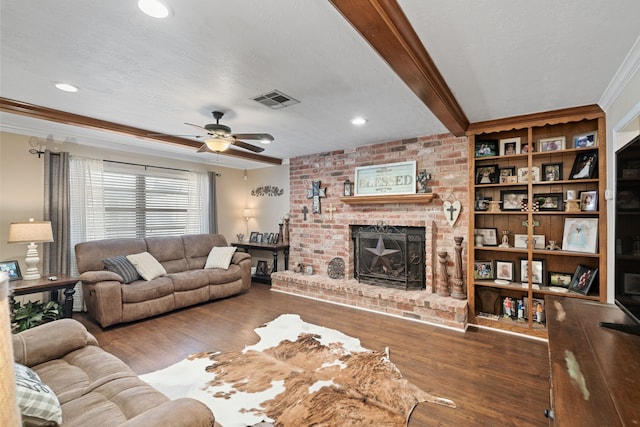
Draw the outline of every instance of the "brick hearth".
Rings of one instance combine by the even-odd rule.
[[[388,288],[360,283],[355,279],[332,279],[324,275],[306,275],[289,271],[272,273],[272,290],[345,305],[389,315],[396,316],[464,331],[467,325],[467,301],[440,296],[427,290],[415,290],[411,291]]]

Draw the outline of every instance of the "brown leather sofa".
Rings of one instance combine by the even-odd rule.
[[[13,335],[12,340],[15,361],[31,368],[55,393],[62,408],[62,427],[109,426],[138,427],[158,426],[187,427],[208,427],[214,425],[215,419],[209,408],[198,400],[187,398],[172,400],[144,382],[121,360],[100,348],[96,340],[81,323],[71,319],[61,319]],[[55,422],[29,417],[23,420],[23,425],[36,426],[56,426]]]
[[[77,265],[83,290],[83,298],[89,314],[103,327],[145,318],[199,303],[229,296],[248,290],[251,285],[251,259],[249,254],[241,252],[234,253],[228,269],[217,268],[203,269],[212,247],[227,247],[228,243],[223,235],[215,234],[193,234],[189,235],[160,237],[107,239],[80,243],[75,246]],[[148,251],[166,270],[167,274],[148,281],[140,279],[125,285],[121,276],[113,272],[105,270],[104,259],[120,255],[126,256]]]

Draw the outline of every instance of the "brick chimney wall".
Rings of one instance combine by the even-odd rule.
[[[371,225],[383,221],[390,225],[426,227],[426,263],[427,290],[431,290],[439,273],[436,252],[446,250],[449,256],[449,277],[454,275],[454,236],[463,236],[463,273],[466,273],[466,250],[469,244],[467,233],[470,203],[473,199],[468,190],[468,146],[466,137],[458,138],[448,134],[443,134],[391,142],[294,158],[290,159],[290,270],[298,263],[313,266],[314,274],[326,275],[329,262],[335,257],[342,257],[346,264],[346,278],[353,278],[352,245],[349,228],[350,224]],[[437,197],[428,204],[384,204],[348,205],[338,199],[343,196],[343,184],[346,179],[354,181],[356,167],[401,162],[416,159],[417,170],[425,169],[433,178],[426,184]],[[326,188],[326,198],[320,198],[321,213],[311,213],[311,200],[307,198],[307,189],[311,189],[311,182],[321,180],[321,188]],[[463,210],[452,228],[448,223],[442,208],[444,200],[460,200]],[[302,212],[303,205],[308,207],[309,211],[305,222]],[[332,206],[335,210],[331,219],[328,209]]]

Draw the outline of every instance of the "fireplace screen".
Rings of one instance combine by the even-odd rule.
[[[425,289],[425,229],[421,227],[402,227],[390,226],[382,223],[374,226],[363,226],[355,225],[351,226],[354,243],[354,276],[361,282],[369,284],[402,289]]]

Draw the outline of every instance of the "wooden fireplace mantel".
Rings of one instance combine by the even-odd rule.
[[[356,196],[340,197],[340,201],[350,205],[373,204],[391,204],[424,203],[429,203],[437,196],[432,193],[417,193],[415,194],[391,195],[378,195]]]

